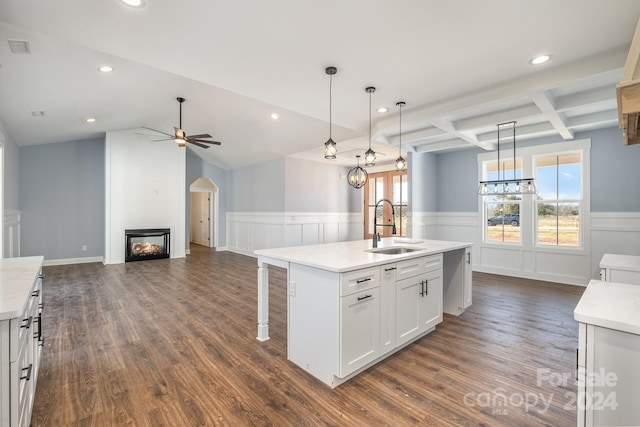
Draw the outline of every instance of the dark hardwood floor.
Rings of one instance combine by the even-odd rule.
[[[333,390],[286,360],[286,274],[282,269],[270,268],[270,340],[263,343],[256,340],[256,259],[193,245],[187,259],[161,260],[114,265],[90,264],[45,267],[43,332],[45,343],[32,420],[33,426],[107,426],[116,425],[149,426],[251,425],[298,426],[334,425],[339,426],[471,425],[492,426],[576,426],[576,412],[570,406],[575,387],[577,328],[572,313],[584,288],[474,273],[473,305],[460,317],[447,316],[436,331]],[[571,376],[565,385],[556,380],[564,373]]]

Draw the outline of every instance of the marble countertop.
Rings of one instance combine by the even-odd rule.
[[[43,262],[43,256],[34,256],[32,257],[10,258],[0,259],[0,321],[18,317],[22,314],[28,300],[31,295],[31,290],[35,280],[39,273]]]
[[[604,254],[600,262],[600,268],[610,268],[622,270],[633,271],[640,271],[640,256],[627,255],[609,254]]]
[[[585,323],[607,328],[640,335],[640,286],[595,280],[591,280],[574,311],[574,318],[579,322]]]
[[[417,251],[393,255],[367,252],[372,249],[372,240],[363,240],[315,245],[278,248],[258,250],[253,252],[260,258],[269,258],[289,262],[340,273],[398,261],[470,247],[473,243],[391,237],[382,239],[378,244],[378,249],[393,247],[399,247],[417,249]]]

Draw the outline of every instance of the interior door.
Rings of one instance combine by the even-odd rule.
[[[210,227],[210,193],[201,193],[200,214],[200,229],[201,241],[207,246],[211,246],[209,245],[210,237],[209,233]]]
[[[407,205],[406,203],[408,194],[407,181],[407,172],[390,171],[369,174],[367,183],[364,189],[364,203],[365,213],[364,236],[366,240],[372,238],[374,225],[374,214],[377,227],[376,231],[382,237],[388,237],[392,236],[392,227],[393,221],[392,208],[390,204],[385,202],[381,203],[376,210],[376,204],[382,199],[386,199],[392,202],[395,214],[396,236],[406,236]]]

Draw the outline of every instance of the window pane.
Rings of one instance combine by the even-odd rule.
[[[384,179],[382,178],[377,178],[375,184],[375,196],[372,200],[372,204],[375,205],[379,200],[384,198]]]
[[[579,215],[580,209],[578,203],[558,203],[558,245],[573,246],[580,246],[580,220]]]
[[[486,239],[488,241],[517,243],[521,241],[520,222],[520,203],[487,203],[486,218],[487,218]]]
[[[552,202],[548,203],[542,202],[538,202],[538,243],[540,244],[557,245],[558,240],[557,225],[557,202]]]
[[[539,198],[543,200],[553,200],[557,199],[557,175],[558,171],[557,162],[557,156],[547,156],[536,158],[536,185]]]
[[[408,210],[407,206],[396,206],[394,207],[396,215],[395,221],[396,227],[396,236],[406,236],[407,214]]]
[[[580,185],[581,177],[581,164],[573,162],[575,159],[576,155],[564,155],[559,157],[558,181],[559,189],[558,199],[580,199],[581,197]]]
[[[392,203],[395,205],[400,205],[401,203],[401,186],[402,176],[396,175],[395,174],[392,178]]]
[[[367,209],[368,221],[368,233],[369,235],[373,234],[374,222],[374,212],[375,208],[373,206],[369,206]]]

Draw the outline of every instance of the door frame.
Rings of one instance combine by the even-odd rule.
[[[218,210],[219,204],[219,188],[211,179],[203,177],[199,177],[191,183],[189,187],[190,193],[208,193],[209,203],[209,247],[218,247],[218,230],[219,214]],[[190,222],[189,231],[189,237],[191,234],[191,229],[193,225]]]

